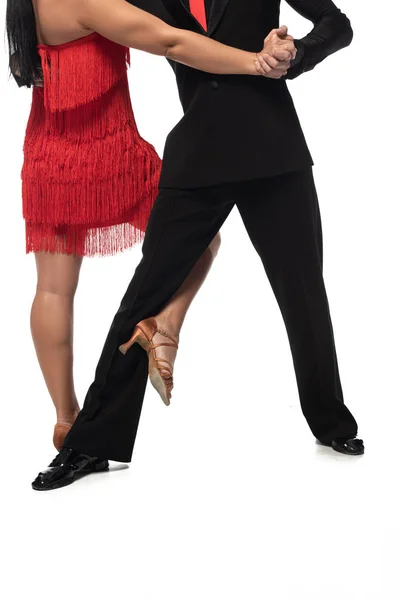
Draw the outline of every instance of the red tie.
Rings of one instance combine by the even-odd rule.
[[[205,0],[189,0],[189,4],[191,13],[201,25],[206,32],[207,30],[207,20],[206,15]]]

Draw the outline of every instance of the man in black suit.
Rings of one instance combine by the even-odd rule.
[[[136,324],[143,319],[158,313],[174,294],[219,230],[233,207],[237,206],[252,242],[262,261],[283,315],[292,351],[302,409],[314,436],[321,442],[347,454],[363,454],[363,442],[357,438],[357,423],[343,401],[332,328],[322,272],[322,239],[319,209],[312,173],[312,161],[285,81],[312,69],[329,55],[351,43],[352,31],[348,18],[329,0],[287,0],[291,6],[315,25],[311,33],[295,43],[297,54],[285,78],[278,80],[256,77],[211,75],[172,62],[185,115],[168,136],[165,148],[159,195],[151,216],[143,247],[143,256],[115,317],[83,408],[65,442],[65,446],[48,471],[42,473],[34,483],[35,489],[52,489],[61,485],[71,473],[94,468],[96,458],[130,462],[147,380],[148,359],[145,352],[136,344],[123,356],[118,347],[129,339]],[[190,29],[229,45],[256,52],[262,47],[264,33],[278,27],[280,0],[206,0],[206,21],[202,26],[192,13],[195,0],[132,0],[131,3],[152,13],[174,26]],[[250,330],[257,331],[259,326],[248,311]]]

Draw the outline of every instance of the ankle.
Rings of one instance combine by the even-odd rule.
[[[80,411],[79,406],[75,408],[70,410],[57,411],[57,424],[68,425],[73,425]]]
[[[158,328],[165,331],[170,335],[174,337],[178,342],[181,328],[181,324],[176,322],[171,316],[167,315],[158,315],[156,318]]]

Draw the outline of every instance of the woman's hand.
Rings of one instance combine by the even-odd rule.
[[[286,26],[282,26],[278,29],[272,30],[269,35],[265,38],[263,50],[257,55],[256,68],[258,74],[267,77],[274,79],[278,79],[287,74],[291,62],[295,57],[297,52],[292,35],[288,35],[288,30]]]
[[[258,54],[256,62],[256,70],[259,75],[269,78],[274,79],[279,79],[287,74],[287,72],[290,67],[290,61],[279,61],[270,55],[266,55]]]

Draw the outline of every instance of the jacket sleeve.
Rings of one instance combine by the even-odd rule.
[[[335,5],[331,0],[287,0],[288,4],[303,17],[311,21],[314,26],[311,32],[305,37],[301,39],[295,39],[295,45],[297,49],[297,55],[284,79],[294,79],[304,72],[312,70],[318,63],[322,62],[325,58],[350,44],[353,37],[353,31],[349,19]]]

